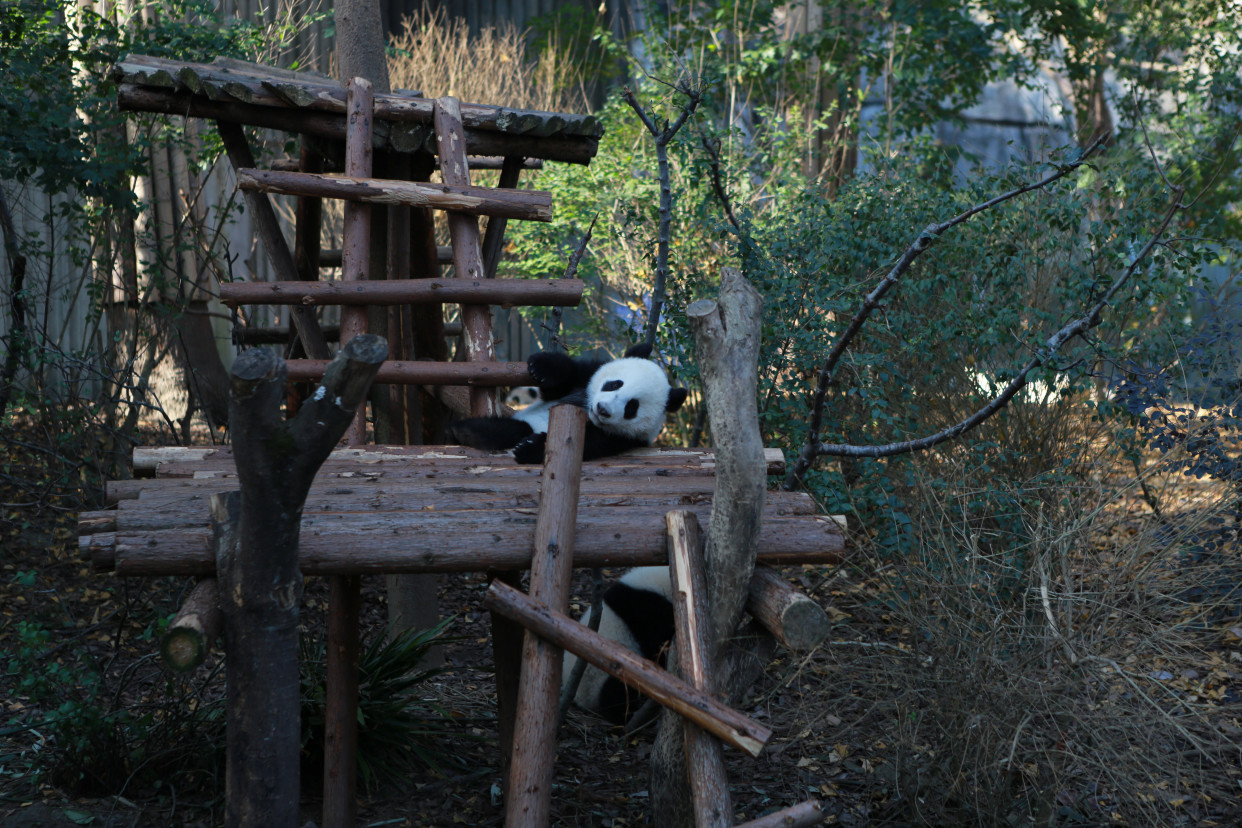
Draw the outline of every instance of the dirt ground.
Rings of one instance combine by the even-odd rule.
[[[1060,698],[1072,718],[1088,721],[1115,704],[1136,736],[1108,769],[1084,760],[1105,753],[1070,730],[1060,712],[1030,709],[1023,688],[960,673],[928,631],[914,628],[883,594],[892,584],[863,558],[846,568],[790,568],[785,575],[828,609],[835,623],[830,643],[810,654],[778,653],[737,707],[771,728],[774,736],[757,760],[730,749],[726,754],[737,823],[817,796],[834,825],[1241,825],[1242,626],[1235,615],[1204,617],[1204,638],[1192,648],[1194,663],[1155,662],[1134,668],[1170,694],[1202,715],[1143,737],[1146,709],[1173,710],[1172,701],[1103,677],[1072,685],[1075,695]],[[0,645],[7,666],[0,673],[0,826],[208,826],[220,824],[224,801],[219,716],[224,674],[218,653],[188,677],[171,676],[158,662],[158,634],[192,584],[185,579],[125,579],[93,573],[76,552],[76,512],[82,501],[52,487],[35,493],[19,486],[33,460],[11,457],[1,470]],[[422,741],[436,767],[417,763],[396,779],[360,791],[359,826],[492,826],[503,822],[487,613],[480,608],[487,582],[482,575],[440,577],[440,613],[455,617],[445,671],[418,688],[418,695],[451,720],[452,728]],[[634,826],[648,824],[648,761],[653,735],[650,728],[629,736],[582,711],[573,711],[559,733],[552,824],[558,826]],[[1176,757],[1171,770],[1139,777],[1148,811],[1129,808],[1120,765],[1144,766],[1155,755]],[[364,637],[381,633],[386,603],[380,578],[364,580]],[[1004,791],[1001,802],[987,802],[967,761],[981,750],[1000,757],[986,762]],[[326,586],[309,579],[302,618],[309,636],[321,635]],[[303,773],[303,819],[317,824],[321,807],[312,770]],[[123,727],[95,720],[97,713],[126,711]],[[995,718],[997,740],[969,741]],[[1055,664],[1035,668],[1054,687]],[[1041,762],[1062,768],[1050,783]],[[1230,535],[1226,553],[1237,559],[1236,535]],[[590,590],[579,578],[578,597]]]

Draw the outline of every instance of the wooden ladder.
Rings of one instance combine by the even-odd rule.
[[[489,305],[577,305],[584,289],[580,280],[494,280],[508,218],[550,220],[552,199],[545,193],[515,189],[525,160],[519,156],[504,157],[498,189],[471,187],[460,104],[449,96],[435,101],[434,120],[442,185],[372,179],[373,86],[359,77],[348,83],[345,167],[343,177],[320,175],[314,154],[304,150],[299,173],[255,170],[239,126],[221,124],[227,149],[267,247],[276,263],[277,282],[222,284],[221,301],[230,306],[264,303],[288,306],[306,358],[287,361],[290,380],[318,380],[328,365],[327,343],[312,311],[314,305],[341,304],[340,345],[366,331],[369,305],[389,307],[390,359],[381,367],[375,382],[408,385],[468,385],[471,416],[498,415],[494,388],[530,382],[525,363],[496,363]],[[330,576],[328,636],[324,826],[352,826],[355,820],[360,581],[357,575]],[[403,305],[452,302],[461,305],[463,362],[410,362],[413,331]],[[454,279],[410,278],[409,212],[412,207],[448,210]],[[512,740],[523,629],[501,616],[492,617],[502,749],[507,757]],[[341,281],[318,281],[319,198],[345,198]],[[396,205],[387,258],[390,274],[405,272],[408,278],[371,279],[371,202]],[[290,257],[265,192],[298,195],[296,253]],[[349,446],[365,443],[365,405],[345,436]],[[486,235],[481,238],[477,216],[489,215]],[[509,583],[517,583],[517,573],[490,573]]]

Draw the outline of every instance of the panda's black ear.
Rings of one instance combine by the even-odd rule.
[[[666,408],[666,412],[675,412],[680,408],[687,398],[688,392],[686,388],[671,388],[669,392]]]
[[[650,358],[653,348],[652,344],[646,343],[639,343],[626,350],[624,354],[625,357]]]

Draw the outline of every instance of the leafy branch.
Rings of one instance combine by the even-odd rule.
[[[806,441],[786,477],[785,488],[794,488],[819,456],[882,457],[922,450],[959,436],[984,421],[1003,408],[1025,385],[1030,372],[1047,362],[1066,342],[1098,325],[1104,309],[1158,242],[1181,205],[1182,190],[1177,190],[1169,208],[1149,243],[1137,254],[1128,268],[1089,312],[1067,325],[1051,337],[1041,350],[994,400],[971,416],[955,425],[923,438],[877,446],[862,446],[824,443],[820,438],[828,389],[832,386],[836,369],[846,350],[884,297],[900,280],[919,256],[933,245],[943,233],[982,212],[1023,194],[1046,187],[1083,166],[1105,144],[1101,138],[1076,157],[1040,180],[1023,185],[979,204],[942,223],[929,225],[909,246],[885,276],[867,296],[843,333],[838,337],[818,373]]]

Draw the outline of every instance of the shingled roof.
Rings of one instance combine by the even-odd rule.
[[[113,76],[118,85],[118,102],[122,109],[201,117],[294,132],[343,141],[345,136],[346,88],[326,76],[221,58],[209,64],[181,62],[143,55],[130,55],[114,66]],[[595,155],[604,127],[596,116],[512,109],[503,106],[461,103],[462,119],[466,132],[467,152],[473,155],[512,156],[586,164]],[[433,120],[434,101],[405,90],[374,95],[374,143],[377,150],[436,153]]]

